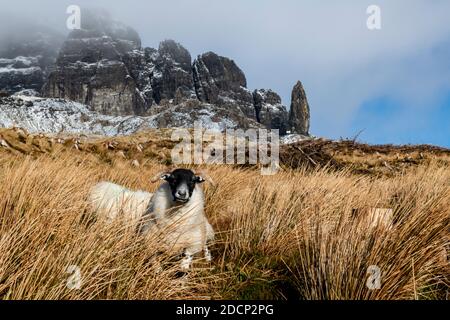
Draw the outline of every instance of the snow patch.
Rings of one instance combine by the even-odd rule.
[[[280,144],[284,145],[293,144],[302,141],[317,139],[315,137],[311,136],[307,136],[299,134],[289,134],[281,137],[280,138]]]
[[[0,99],[0,127],[10,128],[15,127],[23,128],[33,133],[60,133],[114,136],[129,135],[139,131],[161,127],[182,128],[192,128],[196,121],[202,122],[202,128],[219,131],[223,131],[228,128],[237,128],[238,124],[234,121],[225,117],[218,116],[213,105],[205,104],[193,112],[184,104],[174,106],[150,116],[113,116],[100,114],[93,111],[87,106],[76,102],[60,99],[43,98],[19,94],[14,96]]]

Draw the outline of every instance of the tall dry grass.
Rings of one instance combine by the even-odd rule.
[[[308,173],[300,171],[260,180],[258,184],[241,192],[241,199],[232,209],[232,220],[226,246],[228,255],[235,260],[246,258],[250,262],[254,256],[263,257],[272,268],[288,277],[294,277],[296,296],[307,299],[388,299],[443,298],[448,294],[449,278],[449,266],[446,259],[450,227],[450,174],[447,168],[428,167],[394,178],[384,178],[354,177],[347,172],[331,173],[324,170]],[[370,221],[353,217],[352,212],[354,208],[393,208],[394,219],[392,228],[370,228]],[[376,266],[381,270],[381,290],[370,290],[367,286],[369,266]]]
[[[198,299],[287,298],[310,299],[402,299],[447,298],[449,287],[449,267],[444,252],[449,243],[450,195],[450,169],[435,165],[419,168],[391,178],[375,178],[351,175],[350,171],[331,172],[326,169],[286,171],[270,177],[262,177],[257,170],[232,168],[228,166],[214,166],[207,168],[216,185],[206,185],[206,213],[217,232],[217,241],[213,248],[214,260],[211,265],[199,264],[186,276],[179,276],[176,257],[155,254],[158,246],[157,239],[141,239],[129,227],[118,222],[112,225],[105,225],[96,220],[86,201],[87,192],[97,181],[108,180],[136,189],[152,191],[158,186],[149,180],[165,167],[151,161],[137,169],[124,159],[106,163],[88,155],[68,155],[45,155],[37,158],[9,156],[0,160],[0,299]],[[352,208],[394,208],[393,228],[370,228],[363,218],[352,216]],[[377,266],[381,271],[381,288],[373,291],[367,287],[368,266]],[[80,269],[81,285],[79,289],[70,289],[68,267],[74,265]]]

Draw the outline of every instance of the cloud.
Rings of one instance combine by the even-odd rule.
[[[216,1],[209,0],[125,1],[99,0],[95,1],[41,0],[38,5],[33,1],[17,0],[13,1],[2,1],[2,9],[7,8],[24,17],[43,20],[64,32],[66,15],[65,8],[70,4],[93,5],[106,8],[115,17],[134,27],[140,34],[144,45],[156,47],[161,39],[172,38],[186,46],[194,56],[203,52],[211,50],[234,59],[246,74],[250,88],[272,88],[280,93],[286,106],[290,104],[290,92],[297,79],[304,83],[312,109],[312,131],[317,135],[334,137],[354,135],[357,129],[354,125],[355,116],[370,101],[375,101],[381,97],[391,97],[402,111],[395,116],[418,110],[423,114],[427,108],[431,108],[450,91],[450,68],[448,56],[450,47],[449,0],[344,0],[340,1],[290,0],[238,0]],[[378,31],[369,31],[366,26],[366,8],[373,3],[381,7],[382,29]],[[410,117],[410,123],[420,123],[421,119]],[[384,119],[393,123],[402,123],[399,119]]]

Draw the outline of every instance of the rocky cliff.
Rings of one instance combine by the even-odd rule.
[[[193,67],[194,80],[197,96],[199,100],[214,104],[222,105],[240,111],[246,117],[256,120],[256,115],[252,93],[247,88],[247,81],[244,73],[236,64],[233,60],[220,56],[212,52],[209,52],[199,56],[194,62]]]
[[[91,107],[93,111],[111,115],[126,115],[141,114],[146,111],[147,104],[144,98],[140,93],[136,81],[131,75],[124,58],[127,54],[140,49],[141,45],[140,39],[136,31],[120,23],[113,20],[108,15],[93,15],[83,14],[81,29],[72,31],[61,48],[56,64],[56,69],[51,72],[45,85],[42,90],[44,96],[68,99],[85,104]]]
[[[40,90],[46,80],[48,74],[55,63],[59,49],[64,40],[64,37],[50,29],[40,25],[28,24],[22,21],[12,25],[10,30],[4,35],[0,37],[0,90],[9,94],[26,89]]]
[[[205,112],[215,119],[219,117],[243,128],[262,127],[279,130],[282,135],[288,132],[307,134],[309,129],[309,108],[303,88],[294,87],[290,114],[282,103],[279,94],[269,89],[248,90],[246,75],[233,60],[210,52],[199,55],[193,62],[189,51],[180,44],[172,40],[166,40],[160,43],[158,49],[150,48],[142,48],[139,34],[130,27],[114,20],[107,13],[83,11],[83,16],[81,29],[72,31],[62,44],[58,54],[53,50],[45,60],[49,63],[44,67],[40,66],[40,60],[31,57],[25,58],[10,53],[7,59],[0,59],[0,90],[6,88],[10,94],[25,89],[40,90],[43,97],[73,101],[84,105],[95,114],[117,117],[132,116],[148,117],[160,114],[156,125],[167,126],[177,126],[181,122],[176,119],[182,112],[190,115],[182,117],[184,125],[188,126],[187,119],[202,119]],[[1,70],[15,70],[2,75]]]
[[[271,90],[260,89],[253,92],[253,97],[257,121],[263,125],[268,128],[276,128],[280,130],[280,134],[283,135],[287,133],[290,130],[289,125],[289,115],[284,105],[282,105],[280,96],[278,94]]]

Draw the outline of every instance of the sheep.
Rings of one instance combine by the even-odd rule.
[[[154,194],[140,190],[138,191],[132,191],[119,185],[108,182],[100,182],[92,188],[89,197],[90,202],[98,216],[105,218],[110,222],[118,217],[119,213],[123,214],[124,218],[131,222],[137,223],[147,209],[153,195]]]
[[[207,244],[214,239],[214,231],[207,219],[204,213],[204,194],[200,184],[206,181],[202,176],[194,174],[191,170],[181,169],[177,169],[173,171],[159,174],[156,178],[164,181],[156,191],[153,196],[141,224],[141,232],[145,234],[163,231],[164,236],[163,241],[167,247],[176,252],[182,252],[184,256],[181,262],[181,268],[185,270],[189,269],[195,254],[203,251],[205,260],[210,262],[212,258]]]
[[[98,215],[105,216],[109,222],[116,219],[121,212],[127,220],[137,225],[137,231],[143,236],[156,234],[161,236],[161,244],[165,250],[173,252],[182,253],[181,267],[184,271],[190,269],[194,255],[203,251],[205,260],[210,262],[212,258],[207,244],[214,239],[214,231],[204,213],[204,194],[200,184],[206,181],[202,176],[194,174],[191,170],[183,169],[176,170],[159,174],[151,181],[164,180],[154,194],[143,191],[132,191],[118,185],[107,182],[102,182],[98,184],[91,190],[89,199]]]

